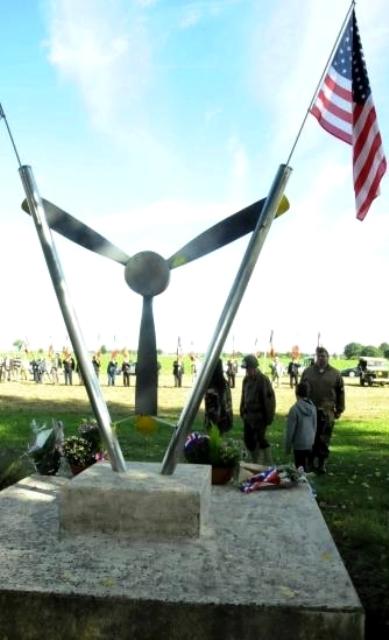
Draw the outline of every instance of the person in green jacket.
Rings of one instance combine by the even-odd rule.
[[[323,347],[316,348],[316,359],[313,365],[306,368],[303,373],[301,378],[301,382],[306,382],[309,386],[309,397],[317,408],[317,427],[315,439],[312,450],[313,467],[316,472],[320,474],[327,472],[325,464],[329,456],[329,448],[335,420],[339,418],[345,409],[345,396],[343,379],[339,371],[328,363],[329,357],[328,351]]]
[[[272,422],[274,418],[276,402],[274,390],[268,377],[261,372],[258,368],[258,359],[253,355],[248,355],[244,358],[241,366],[246,369],[246,375],[243,380],[240,408],[240,415],[243,421],[244,431],[244,439],[245,445],[250,454],[253,462],[272,464],[270,445],[266,437],[266,432],[267,428]]]

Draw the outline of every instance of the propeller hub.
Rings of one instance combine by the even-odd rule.
[[[125,279],[129,287],[135,292],[144,296],[154,296],[160,294],[167,288],[170,278],[170,271],[167,261],[158,254],[150,251],[145,251],[136,254],[129,259],[125,268]]]

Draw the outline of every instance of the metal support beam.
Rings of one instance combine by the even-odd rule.
[[[31,167],[25,165],[18,168],[21,178],[31,214],[33,218],[46,262],[67,329],[82,374],[89,399],[101,433],[109,454],[112,470],[119,472],[126,472],[126,464],[118,441],[112,429],[110,416],[84,342],[72,304],[52,235],[46,219],[44,208],[34,179]]]

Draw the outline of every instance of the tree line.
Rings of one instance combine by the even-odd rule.
[[[370,345],[363,345],[359,343],[355,342],[351,342],[345,346],[344,350],[344,354],[347,359],[352,359],[357,358],[362,356],[373,357],[382,357],[389,358],[389,343],[383,342],[378,347]]]

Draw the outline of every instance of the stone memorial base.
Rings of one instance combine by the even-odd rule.
[[[80,487],[91,480],[36,476],[26,478],[0,493],[0,640],[39,640],[46,638],[61,640],[319,640],[363,640],[364,616],[360,602],[316,503],[306,486],[244,495],[232,486],[211,487],[208,522],[204,522],[200,536],[190,537],[185,528],[183,536],[150,540],[146,515],[150,515],[154,538],[156,525],[150,509],[144,509],[144,536],[137,524],[137,537],[114,535],[118,523],[123,521],[117,487],[108,499],[110,516],[113,520],[110,533],[96,533],[86,529],[71,534],[70,511],[65,505],[70,496],[80,501],[78,512],[82,512]],[[96,509],[107,509],[107,503],[102,490]],[[177,510],[174,517],[186,518],[185,512]],[[138,465],[130,464],[135,474]]]
[[[160,475],[160,463],[130,463],[126,473],[113,472],[110,463],[97,463],[88,468],[63,486],[59,494],[59,524],[61,534],[100,533],[135,539],[152,540],[174,539],[198,537],[207,523],[211,489],[211,467],[202,465],[179,464],[173,476]]]

